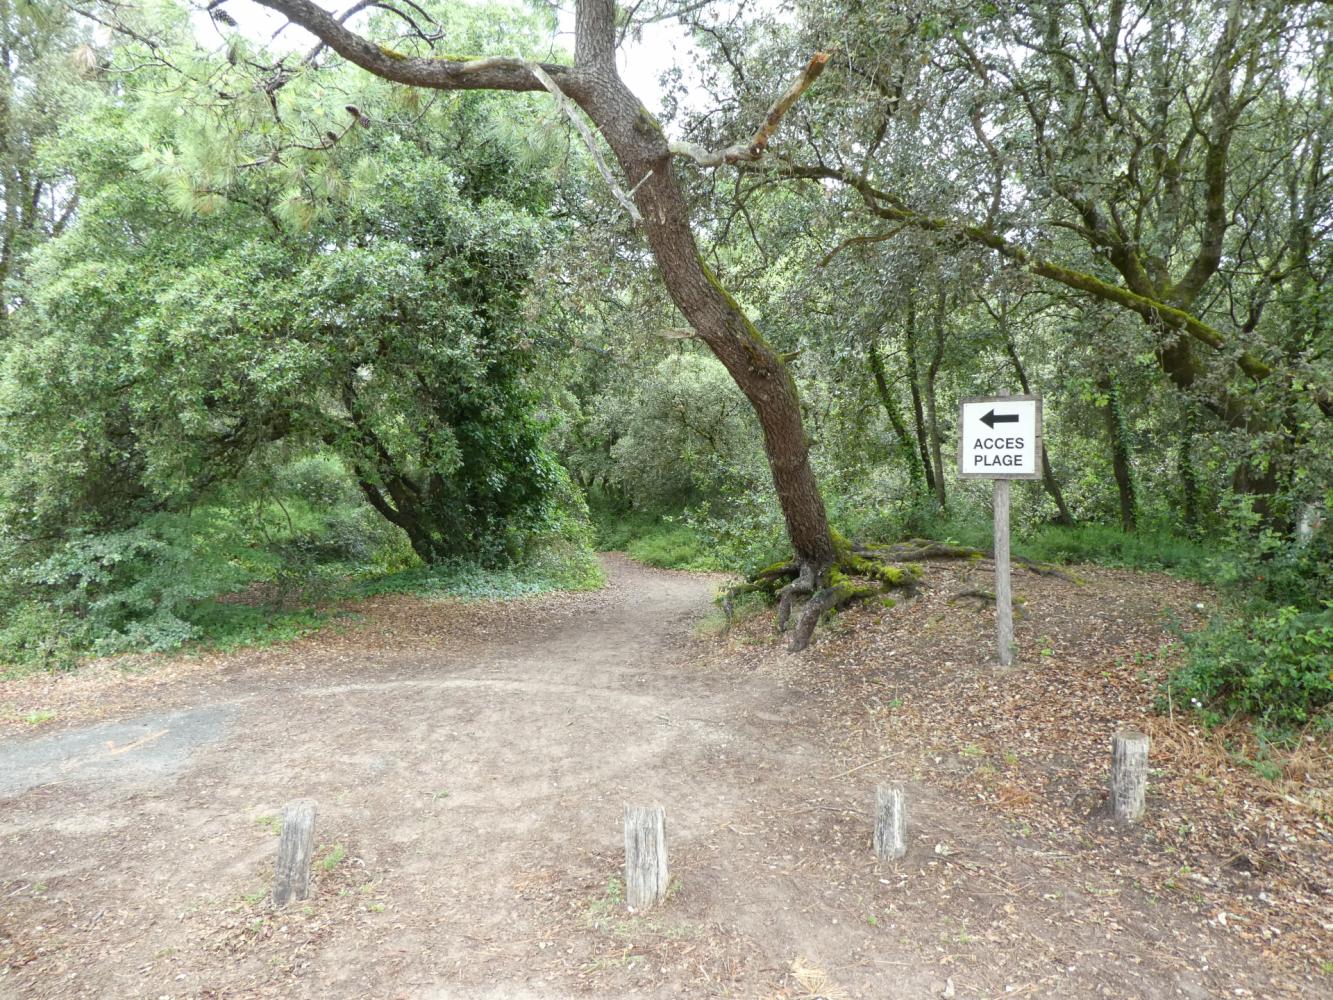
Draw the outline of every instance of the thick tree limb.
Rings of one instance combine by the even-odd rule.
[[[906,207],[897,199],[875,188],[864,178],[836,168],[787,166],[779,169],[789,176],[840,181],[858,191],[872,213],[886,219],[931,232],[954,233],[969,241],[989,248],[1038,275],[1114,303],[1162,325],[1187,332],[1190,336],[1219,351],[1227,348],[1227,341],[1219,331],[1185,311],[1083,272],[1064,267],[1034,255],[991,229],[919,212]],[[1251,379],[1260,380],[1272,374],[1272,367],[1247,352],[1237,356],[1236,363]]]
[[[276,11],[310,32],[344,58],[376,75],[394,82],[442,90],[491,89],[509,91],[534,91],[546,89],[524,60],[504,57],[492,57],[469,60],[426,58],[411,56],[372,42],[349,29],[337,18],[310,0],[256,0],[260,5]],[[568,93],[579,88],[578,74],[572,67],[555,64],[541,64],[541,68]]]
[[[670,142],[668,148],[673,155],[687,157],[701,166],[710,167],[756,161],[761,158],[782,119],[805,90],[819,77],[828,61],[829,53],[821,52],[814,55],[801,74],[771,106],[758,130],[746,143],[733,145],[720,150],[708,150],[698,144],[681,141]]]

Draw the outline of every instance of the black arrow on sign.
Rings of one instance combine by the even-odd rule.
[[[981,418],[982,422],[992,429],[996,423],[1015,423],[1019,421],[1019,414],[997,414],[993,409]]]

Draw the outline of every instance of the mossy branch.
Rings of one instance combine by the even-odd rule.
[[[824,166],[802,166],[789,164],[756,169],[772,169],[787,177],[815,180],[835,180],[857,190],[871,214],[900,225],[888,232],[859,238],[868,243],[889,238],[905,226],[930,232],[953,234],[967,241],[990,249],[1034,274],[1117,305],[1138,315],[1151,324],[1179,331],[1217,351],[1228,351],[1231,346],[1220,331],[1186,310],[1105,280],[1087,272],[1069,268],[1035,255],[989,227],[968,224],[955,219],[931,215],[912,209],[892,193],[877,188],[865,177],[842,169]],[[1234,364],[1255,383],[1274,375],[1274,368],[1252,351],[1233,350]],[[1309,386],[1313,401],[1326,416],[1333,416],[1333,396],[1316,386]]]

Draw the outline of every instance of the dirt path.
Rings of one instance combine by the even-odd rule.
[[[34,997],[652,997],[1194,997],[1274,995],[1284,987],[1257,955],[1147,902],[1106,890],[1106,879],[1020,842],[981,810],[924,783],[910,784],[912,851],[900,864],[877,867],[868,849],[867,796],[873,796],[873,770],[849,774],[823,719],[798,688],[769,673],[708,663],[690,630],[709,609],[715,578],[650,570],[610,556],[607,592],[484,607],[390,600],[337,642],[318,637],[282,650],[213,658],[165,683],[132,678],[105,693],[108,720],[0,743],[0,997]],[[622,804],[655,801],[666,806],[675,889],[664,909],[631,917],[618,902]],[[317,883],[310,904],[275,913],[266,899],[281,803],[298,796],[319,802]]]

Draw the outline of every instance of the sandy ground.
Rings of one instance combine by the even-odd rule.
[[[21,734],[0,741],[0,997],[395,997],[544,999],[576,996],[884,998],[1333,996],[1327,978],[1281,967],[1169,903],[1120,891],[1115,875],[1016,835],[1001,818],[943,786],[909,780],[911,850],[901,862],[878,865],[869,849],[876,768],[850,767],[818,704],[782,674],[719,658],[692,630],[710,610],[717,577],[649,570],[612,555],[606,592],[482,606],[400,599],[382,601],[351,631],[274,650],[203,658],[154,679],[153,669],[99,687],[41,735]],[[623,804],[658,802],[666,807],[674,889],[663,908],[634,916],[620,903]],[[301,797],[319,804],[313,897],[279,911],[267,899],[282,804]]]

